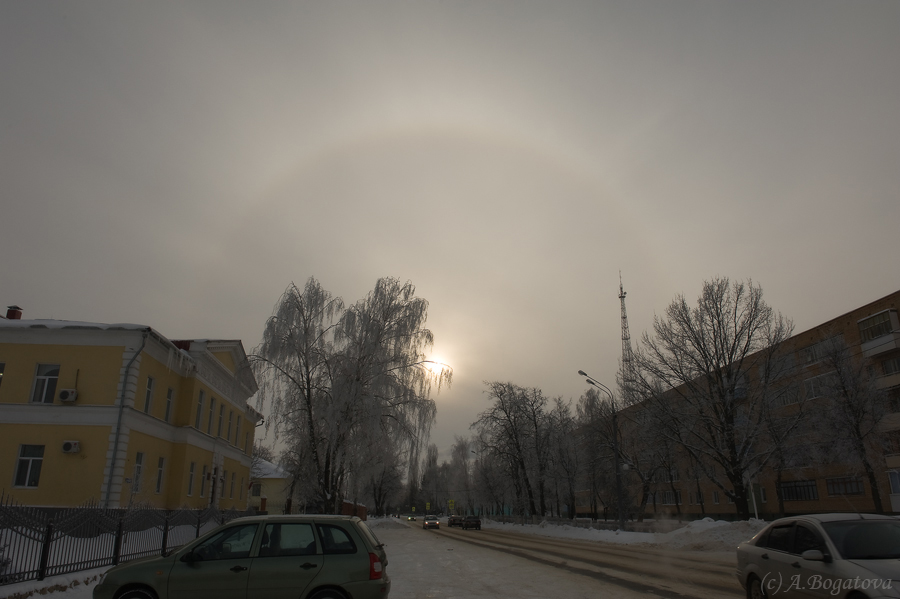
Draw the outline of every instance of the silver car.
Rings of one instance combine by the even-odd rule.
[[[785,518],[775,521],[750,540],[740,544],[737,550],[737,576],[749,599],[813,599],[817,598],[864,599],[900,598],[900,519],[882,515],[840,513],[808,515]]]

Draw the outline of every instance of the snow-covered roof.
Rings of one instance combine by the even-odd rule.
[[[32,328],[55,329],[79,329],[83,330],[87,329],[102,330],[146,330],[152,328],[147,325],[128,323],[114,323],[110,324],[79,321],[60,320],[52,319],[12,319],[0,318],[0,327],[5,328],[17,328],[21,329]]]

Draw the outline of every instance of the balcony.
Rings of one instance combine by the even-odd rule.
[[[861,344],[861,348],[864,356],[868,358],[900,348],[900,331],[894,330]]]

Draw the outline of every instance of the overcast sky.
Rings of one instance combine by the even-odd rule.
[[[900,288],[900,1],[591,1],[215,2],[1,2],[0,7],[0,303],[22,305],[25,317],[136,323],[150,325],[169,338],[240,338],[248,352],[259,342],[265,321],[285,287],[312,277],[349,304],[363,297],[383,275],[411,281],[430,304],[428,324],[436,337],[432,356],[454,366],[454,386],[435,396],[439,411],[432,437],[444,454],[487,405],[483,381],[497,380],[541,388],[547,395],[575,399],[586,389],[579,368],[613,387],[621,349],[619,271],[625,284],[630,329],[635,342],[678,293],[696,299],[704,280],[719,276],[758,281],[769,303],[804,330]]]

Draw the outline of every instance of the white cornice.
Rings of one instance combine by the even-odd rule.
[[[0,404],[0,428],[4,425],[64,425],[76,427],[81,426],[116,426],[118,406],[78,406],[15,404]],[[191,427],[177,427],[126,406],[123,415],[122,424],[123,430],[136,431],[172,443],[181,443],[197,447],[249,465],[251,459],[239,449],[223,439],[214,438]]]

